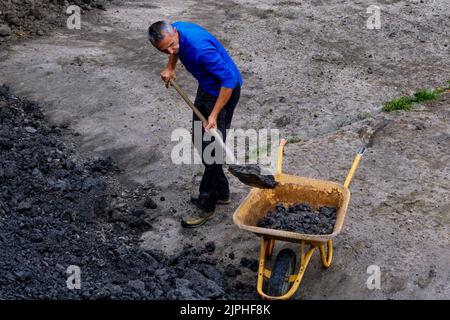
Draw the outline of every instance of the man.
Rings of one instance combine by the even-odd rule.
[[[223,171],[222,162],[206,163],[202,152],[213,141],[203,141],[203,133],[210,128],[217,128],[222,134],[224,141],[226,137],[226,131],[230,126],[234,110],[240,97],[240,91],[242,83],[242,77],[237,67],[225,49],[213,35],[203,28],[193,23],[183,22],[176,22],[172,24],[165,21],[158,21],[150,26],[148,30],[148,36],[151,43],[160,51],[169,55],[167,67],[161,72],[161,77],[167,88],[171,79],[177,79],[175,70],[178,59],[182,62],[185,67],[198,81],[198,89],[194,104],[207,119],[207,123],[203,123],[201,140],[202,144],[201,156],[205,169],[200,185],[198,197],[192,197],[191,201],[195,206],[195,210],[186,217],[182,218],[182,227],[193,227],[200,226],[214,215],[216,204],[225,204],[230,202],[230,194],[228,181]],[[194,121],[200,120],[193,114],[193,129]]]

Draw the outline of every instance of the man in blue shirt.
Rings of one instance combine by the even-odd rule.
[[[221,132],[225,141],[226,131],[230,126],[234,110],[240,97],[240,91],[242,83],[242,77],[237,67],[225,49],[213,35],[200,26],[193,23],[183,22],[176,22],[172,24],[165,21],[158,21],[150,26],[148,30],[149,41],[160,51],[169,55],[168,63],[161,73],[161,77],[167,88],[171,79],[176,79],[175,67],[179,59],[185,67],[198,81],[198,89],[194,104],[207,119],[207,123],[203,123],[201,140],[202,142],[202,158],[205,169],[200,185],[198,197],[192,197],[191,202],[197,207],[192,213],[182,219],[182,227],[195,227],[201,225],[213,216],[216,204],[223,204],[230,203],[230,194],[228,181],[223,171],[222,162],[212,164],[205,162],[203,151],[212,141],[203,141],[203,133],[210,128],[217,128]],[[200,120],[193,114],[193,123]]]

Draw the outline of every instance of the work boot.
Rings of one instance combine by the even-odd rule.
[[[192,213],[185,217],[183,217],[181,223],[182,227],[189,228],[194,228],[204,224],[206,221],[213,217],[213,216],[215,212],[214,210],[204,210],[197,207],[196,206]]]
[[[231,202],[229,193],[228,195],[219,195],[217,199],[216,204],[230,204]],[[191,203],[192,203],[197,206],[202,204],[202,202],[204,198],[200,195],[196,197],[192,196],[191,199]]]
[[[230,204],[231,202],[230,195],[224,195],[222,196],[218,196],[218,200],[217,200],[216,204]]]

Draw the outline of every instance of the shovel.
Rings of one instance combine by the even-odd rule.
[[[243,184],[262,189],[273,189],[277,184],[273,176],[269,174],[262,174],[261,169],[258,165],[254,164],[246,165],[239,165],[233,153],[225,144],[219,132],[215,128],[211,128],[207,131],[213,136],[220,146],[225,152],[226,157],[231,164],[228,166],[230,173],[237,177]],[[174,80],[170,80],[170,83],[202,122],[207,122],[207,120],[195,106],[183,90],[178,86]]]

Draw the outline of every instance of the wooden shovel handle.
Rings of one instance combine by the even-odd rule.
[[[207,122],[206,118],[200,112],[191,101],[187,95],[177,84],[174,80],[170,79],[169,82],[175,89],[183,99],[193,111],[199,119],[203,122]]]

